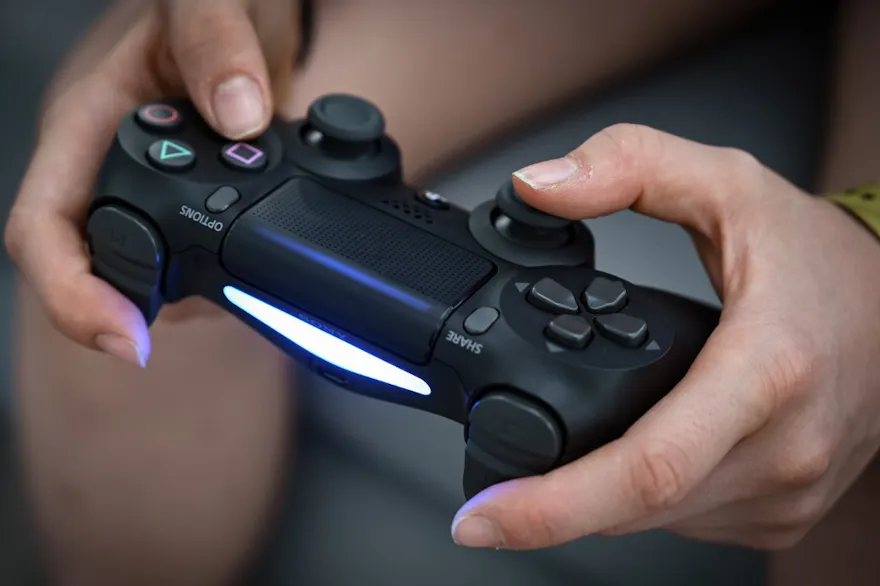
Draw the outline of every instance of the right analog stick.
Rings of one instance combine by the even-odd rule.
[[[373,104],[360,98],[345,94],[330,94],[315,100],[308,108],[306,141],[313,146],[319,148],[332,158],[356,158],[372,154],[378,141],[383,138],[385,131],[385,120],[380,110]]]
[[[536,209],[523,201],[514,188],[512,181],[507,181],[497,193],[495,201],[496,207],[496,213],[493,222],[496,230],[508,239],[520,244],[535,248],[550,249],[562,247],[569,242],[571,232],[570,228],[575,223],[568,219],[551,215]]]

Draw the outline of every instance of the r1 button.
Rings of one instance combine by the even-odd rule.
[[[265,152],[256,146],[242,142],[231,144],[224,146],[222,152],[222,159],[226,165],[230,167],[234,170],[253,171],[259,171],[265,168],[267,163],[267,157]]]

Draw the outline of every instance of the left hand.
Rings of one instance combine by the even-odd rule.
[[[627,209],[683,226],[692,236],[709,275],[724,303],[721,322],[683,381],[618,440],[544,476],[514,480],[483,491],[463,507],[453,523],[453,536],[460,545],[520,549],[547,547],[592,534],[616,535],[663,527],[690,538],[763,549],[791,548],[817,523],[865,469],[880,446],[880,308],[880,242],[834,205],[806,194],[741,151],[701,145],[648,128],[620,124],[601,132],[564,158],[535,165],[516,174],[515,185],[525,201],[544,211],[573,219],[591,218]]]

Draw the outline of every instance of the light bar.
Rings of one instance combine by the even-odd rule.
[[[343,370],[418,394],[427,396],[431,394],[430,386],[422,379],[329,333],[291,315],[267,303],[232,286],[226,286],[223,290],[225,296],[231,303],[311,354]]]

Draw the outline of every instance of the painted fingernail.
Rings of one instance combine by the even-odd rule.
[[[104,334],[97,336],[95,341],[97,346],[104,352],[131,364],[133,364],[142,368],[145,366],[145,360],[142,354],[136,345],[131,341],[123,337],[116,334]]]
[[[514,173],[515,176],[536,190],[544,189],[558,185],[567,181],[577,173],[580,167],[577,161],[568,157],[563,157],[542,162],[524,168]]]
[[[452,536],[455,543],[462,546],[480,548],[500,548],[504,546],[502,534],[493,522],[486,518],[478,515],[464,517],[455,521],[452,528]]]
[[[233,139],[239,139],[254,133],[262,127],[265,118],[264,103],[261,91],[258,84],[252,79],[246,76],[236,76],[221,83],[215,88],[212,100],[212,105],[215,116],[224,134]]]

